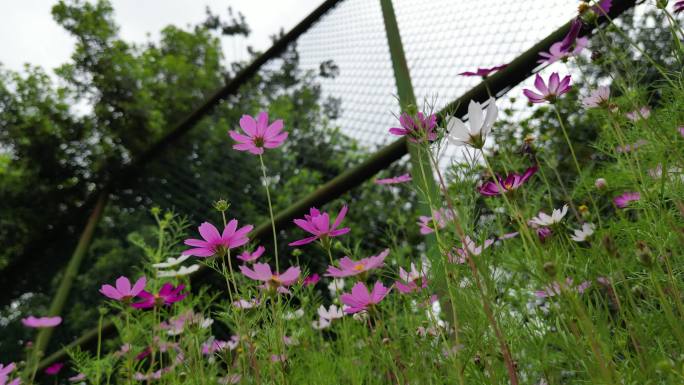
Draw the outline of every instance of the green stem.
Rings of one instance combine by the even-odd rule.
[[[269,188],[269,182],[266,174],[266,170],[262,155],[260,153],[259,158],[266,191],[267,198],[269,211],[271,222],[273,236],[275,263],[276,267],[276,271],[280,271],[279,266],[278,248],[277,235],[274,218],[271,198]]]

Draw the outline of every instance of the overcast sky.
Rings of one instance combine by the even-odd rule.
[[[120,27],[120,35],[127,41],[142,42],[147,40],[147,34],[151,33],[152,39],[156,39],[160,30],[165,26],[171,24],[184,27],[204,20],[206,6],[210,6],[214,14],[227,18],[227,8],[231,6],[244,14],[253,34],[244,41],[224,41],[224,51],[228,60],[232,59],[236,53],[243,53],[247,45],[251,45],[260,50],[267,48],[270,44],[269,36],[275,33],[282,27],[287,31],[318,6],[324,0],[110,0],[114,6],[116,22]],[[74,40],[53,21],[50,11],[57,0],[0,0],[0,14],[2,18],[0,25],[0,63],[8,69],[20,70],[25,62],[51,69],[67,61],[73,49]]]

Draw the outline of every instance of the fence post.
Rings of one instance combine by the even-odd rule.
[[[51,303],[48,314],[50,316],[60,316],[68,298],[73,282],[78,274],[79,268],[90,246],[94,232],[101,218],[109,196],[109,194],[106,190],[101,192],[84,228],[77,245],[73,253],[65,270],[56,293]],[[52,335],[53,328],[45,328],[40,330],[37,336],[33,350],[32,359],[34,365],[38,365],[38,363],[48,345]]]

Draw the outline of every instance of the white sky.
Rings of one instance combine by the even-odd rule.
[[[233,10],[243,12],[252,32],[248,39],[223,40],[224,52],[228,61],[236,57],[245,58],[246,47],[250,45],[262,51],[270,46],[269,36],[279,31],[281,27],[288,31],[319,5],[324,0],[111,0],[115,13],[115,19],[120,28],[119,32],[123,39],[139,43],[148,40],[147,34],[151,32],[151,39],[156,40],[160,30],[169,24],[184,27],[204,20],[206,6],[210,7],[214,13],[227,20],[227,7],[232,6]],[[64,30],[53,21],[50,11],[56,0],[0,0],[0,62],[4,67],[15,70],[20,70],[24,63],[39,65],[48,70],[52,69],[67,61],[73,49],[74,41]]]

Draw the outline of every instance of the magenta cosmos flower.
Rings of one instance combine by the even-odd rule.
[[[346,215],[348,208],[345,204],[335,219],[335,220],[331,227],[330,221],[330,217],[326,212],[321,212],[316,208],[311,208],[309,214],[304,216],[304,219],[295,219],[294,222],[297,226],[313,235],[314,236],[309,237],[289,243],[289,246],[298,246],[310,243],[320,239],[326,239],[329,237],[334,237],[348,233],[351,229],[347,227],[343,228],[338,228]]]
[[[531,166],[522,175],[515,173],[509,174],[505,179],[499,176],[497,177],[498,183],[491,181],[486,182],[478,189],[479,193],[485,196],[494,196],[510,192],[516,190],[526,182],[531,176],[535,174],[537,170],[537,166]]]
[[[674,13],[679,13],[683,11],[684,11],[684,0],[679,0],[674,3]]]
[[[305,278],[304,277],[303,284],[305,286],[310,286],[314,285],[320,281],[320,275],[317,273],[312,274],[314,275],[310,275]]]
[[[245,262],[252,262],[260,258],[265,251],[265,249],[263,246],[259,246],[254,252],[250,252],[246,249],[244,252],[237,256],[237,258]]]
[[[477,70],[473,72],[472,71],[468,71],[460,73],[459,74],[459,75],[469,77],[473,77],[477,76],[485,78],[486,77],[493,73],[505,68],[509,65],[505,64],[504,64],[502,65],[496,66],[488,68],[477,68]]]
[[[402,127],[400,128],[395,127],[390,128],[389,132],[398,136],[407,136],[410,141],[415,143],[427,141],[433,141],[437,139],[437,134],[434,130],[437,124],[437,117],[433,114],[426,118],[423,113],[419,112],[415,119],[406,113],[402,113],[399,120]]]
[[[185,244],[194,248],[184,251],[181,255],[190,255],[200,257],[209,257],[246,244],[249,240],[247,234],[254,228],[251,224],[238,229],[238,220],[232,219],[225,227],[221,235],[215,226],[208,222],[202,223],[199,227],[199,232],[203,239],[189,239],[185,240]]]
[[[355,261],[346,256],[338,261],[340,266],[341,267],[329,266],[325,276],[331,277],[340,278],[358,275],[367,271],[383,266],[384,260],[389,253],[389,249],[384,249],[380,254],[359,260],[360,261]]]
[[[260,112],[256,119],[248,115],[243,115],[240,121],[240,126],[245,134],[240,133],[234,130],[229,132],[230,137],[238,143],[232,147],[239,151],[247,151],[253,154],[258,155],[263,154],[265,148],[275,148],[280,146],[288,136],[288,132],[282,132],[283,126],[283,121],[279,119],[268,125],[268,114],[265,112]]]
[[[268,264],[264,263],[255,263],[252,270],[246,266],[239,266],[242,274],[253,280],[264,282],[263,288],[268,289],[276,289],[282,293],[288,293],[286,287],[287,287],[295,283],[298,279],[301,271],[299,267],[290,267],[283,273],[273,272]]]
[[[48,317],[38,317],[30,316],[21,320],[23,325],[30,328],[49,328],[57,326],[62,323],[62,319],[60,316]]]
[[[619,208],[626,208],[630,202],[640,200],[640,193],[638,192],[626,192],[621,195],[614,198],[614,204]]]
[[[371,292],[369,291],[365,284],[360,281],[353,286],[351,293],[344,293],[339,297],[342,303],[348,306],[344,309],[345,313],[351,314],[366,310],[371,306],[379,303],[390,292],[391,288],[386,287],[380,282],[376,282]]]
[[[541,64],[546,63],[551,64],[560,61],[565,61],[569,58],[577,55],[585,48],[586,48],[589,42],[589,38],[585,37],[575,39],[574,46],[566,49],[563,48],[563,42],[557,42],[551,45],[549,52],[540,52],[539,55],[542,58],[537,61]]]
[[[551,75],[547,84],[538,73],[536,76],[534,84],[539,93],[533,91],[529,89],[525,89],[522,91],[531,103],[541,103],[545,102],[554,103],[557,97],[569,92],[570,88],[571,76],[567,75],[561,80],[558,73],[554,72]]]
[[[44,372],[48,375],[53,376],[57,375],[60,372],[64,365],[63,363],[54,363],[46,368]]]
[[[186,286],[182,284],[176,287],[169,283],[165,283],[157,294],[153,294],[143,290],[138,295],[143,301],[131,304],[132,307],[140,309],[144,309],[151,308],[155,306],[170,305],[183,299],[187,296],[187,293],[181,293]]]
[[[377,179],[376,178],[375,183],[381,185],[398,184],[407,182],[412,180],[412,177],[407,173],[402,175],[394,177],[381,179]]]
[[[119,301],[128,301],[139,294],[146,287],[146,277],[139,278],[133,286],[127,277],[121,276],[116,280],[115,287],[108,284],[103,285],[99,291],[105,296],[111,299]]]

